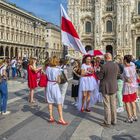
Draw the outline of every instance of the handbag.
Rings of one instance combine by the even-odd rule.
[[[47,75],[43,74],[42,75],[41,73],[40,78],[38,85],[41,87],[46,87],[48,82]]]
[[[67,78],[64,72],[64,65],[60,68],[62,69],[60,77],[60,84],[63,84],[67,82]]]
[[[63,84],[67,82],[67,79],[65,74],[64,71],[62,71],[60,77],[60,84]]]

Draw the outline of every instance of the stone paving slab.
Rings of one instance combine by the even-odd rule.
[[[100,124],[103,120],[103,107],[101,104],[97,105],[96,105],[92,111],[94,112],[88,113],[86,114],[84,119],[81,122],[74,133],[73,134],[70,140],[140,140],[140,121],[136,122],[135,122],[132,124],[125,123],[124,120],[125,120],[127,115],[126,112],[118,114],[118,122],[116,126],[112,126],[109,128],[103,128]],[[139,119],[140,117],[140,113],[138,113]]]
[[[48,124],[47,120],[48,116],[48,111],[47,106],[43,101],[42,97],[37,97],[37,99],[41,107],[39,110],[28,106],[27,99],[23,99],[10,104],[9,109],[12,110],[12,114],[6,117],[0,116],[0,140],[3,140],[3,138],[9,140],[23,140],[21,139],[28,140],[83,140],[140,140],[140,120],[136,123],[131,124],[127,124],[123,122],[125,120],[126,116],[126,112],[119,114],[118,115],[118,124],[115,126],[110,127],[112,128],[104,128],[100,126],[100,124],[103,120],[104,110],[103,111],[103,106],[101,103],[96,105],[93,109],[92,107],[92,112],[88,113],[79,113],[75,107],[71,105],[72,100],[71,97],[71,85],[69,85],[68,92],[65,103],[66,106],[67,104],[67,108],[64,109],[64,113],[65,119],[69,121],[69,125],[65,127],[60,126],[56,124],[52,125]],[[38,94],[40,95],[44,95],[43,91],[42,90],[39,94],[39,91],[44,89],[37,89]],[[14,85],[16,89],[22,88],[23,85],[18,87],[18,86]],[[58,114],[55,106],[54,114]],[[23,94],[25,93],[21,93],[20,96]],[[140,112],[139,114],[138,113],[140,119]],[[10,84],[11,84],[12,87],[12,81]],[[21,83],[18,83],[19,86]],[[18,96],[17,93],[16,96]]]

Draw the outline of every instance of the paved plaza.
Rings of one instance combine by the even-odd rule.
[[[102,103],[99,103],[93,108],[91,113],[84,113],[78,112],[74,106],[72,105],[73,99],[71,99],[71,82],[69,82],[69,86],[65,102],[64,117],[69,122],[69,126],[61,126],[56,123],[52,124],[48,124],[48,112],[47,105],[44,99],[44,88],[38,88],[35,92],[35,96],[38,102],[33,106],[30,105],[27,100],[28,94],[27,82],[24,82],[23,79],[17,79],[15,80],[11,80],[8,82],[9,88],[9,93],[8,108],[12,113],[7,116],[0,116],[0,140],[140,140],[140,120],[136,123],[131,124],[127,124],[123,122],[127,114],[125,113],[118,114],[118,124],[109,128],[104,128],[99,125],[103,119],[103,107]],[[57,116],[57,109],[55,106],[54,111],[54,116]],[[55,118],[56,120],[59,118]]]

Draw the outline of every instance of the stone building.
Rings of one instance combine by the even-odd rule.
[[[46,44],[45,39],[46,21],[43,20],[35,16],[35,15],[24,10],[11,3],[1,0],[0,1],[0,56],[3,57],[10,57],[10,58],[14,56],[19,57],[25,57],[23,56],[31,57],[29,56],[45,57],[45,51]]]
[[[49,57],[51,56],[55,56],[53,55],[60,57],[62,57],[63,47],[62,49],[61,40],[61,32],[60,27],[51,23],[48,23],[46,27],[46,44],[47,50]]]
[[[118,55],[133,54],[134,58],[140,56],[140,0],[68,0],[68,11],[69,15],[77,30],[81,38],[81,40],[87,50],[94,49],[99,49],[106,52],[110,52],[114,55]]]

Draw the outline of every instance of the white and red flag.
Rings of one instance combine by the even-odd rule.
[[[92,56],[101,56],[105,54],[103,51],[97,50],[92,50],[88,51],[88,54]]]
[[[65,45],[69,47],[71,47],[75,49],[75,51],[78,51],[82,53],[82,54],[86,54],[86,52],[84,46],[82,44],[82,42],[81,42],[79,37],[74,27],[74,26],[71,21],[62,5],[61,6],[61,29],[62,41],[63,45]]]

